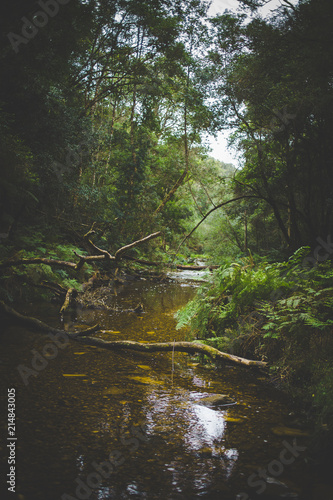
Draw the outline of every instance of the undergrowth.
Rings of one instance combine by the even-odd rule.
[[[268,362],[272,376],[313,411],[321,425],[326,426],[333,432],[333,274],[332,262],[328,260],[313,267],[307,266],[305,257],[309,252],[309,247],[300,248],[287,262],[270,264],[263,262],[255,266],[252,258],[247,259],[242,265],[236,264],[219,268],[212,276],[210,281],[200,288],[195,298],[182,310],[177,314],[178,326],[190,325],[193,335],[198,339],[221,350],[248,357],[258,358]]]
[[[84,268],[79,272],[69,269],[63,269],[54,267],[44,264],[30,264],[32,265],[11,267],[7,268],[0,277],[0,299],[11,302],[19,299],[25,301],[37,300],[41,299],[48,300],[52,293],[42,286],[45,282],[59,285],[65,289],[72,288],[80,290],[82,283],[88,280],[94,271],[92,266],[85,264]],[[45,244],[40,234],[32,236],[25,236],[23,241],[19,241],[27,247],[23,250],[14,250],[9,247],[2,246],[1,251],[1,260],[6,261],[9,255],[13,259],[28,259],[41,257],[44,258],[74,262],[78,260],[74,252],[81,254],[85,254],[85,252],[74,245],[68,244],[59,244],[55,245]]]

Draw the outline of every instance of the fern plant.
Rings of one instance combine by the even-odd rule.
[[[209,284],[205,284],[198,292],[195,298],[182,310],[177,314],[178,328],[188,323],[198,337],[206,339],[213,337],[221,337],[225,336],[226,329],[235,328],[241,316],[252,310],[257,302],[267,299],[275,290],[282,290],[286,293],[295,287],[294,281],[288,277],[283,276],[283,270],[279,264],[273,264],[261,263],[257,268],[250,263],[245,265],[233,264],[229,266],[223,266],[214,273]]]

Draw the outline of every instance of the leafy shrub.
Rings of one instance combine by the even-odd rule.
[[[84,268],[78,273],[70,269],[61,269],[44,264],[31,264],[24,266],[20,266],[8,268],[5,276],[2,277],[0,284],[0,297],[6,300],[12,301],[18,298],[30,300],[35,299],[48,299],[50,294],[38,286],[44,281],[52,282],[60,285],[65,288],[74,288],[80,290],[82,281],[86,281],[93,272],[92,266],[85,264]],[[24,244],[28,246],[29,250],[23,250],[16,252],[15,259],[29,259],[41,257],[58,260],[71,261],[78,261],[73,252],[83,254],[84,252],[78,248],[72,245],[68,245],[44,246],[39,235],[24,237]],[[6,260],[9,256],[6,255]]]
[[[201,338],[207,339],[212,336],[224,336],[226,328],[235,327],[242,316],[253,309],[257,302],[267,299],[275,293],[288,293],[295,285],[294,281],[289,274],[284,276],[281,264],[273,264],[261,263],[256,269],[251,259],[242,266],[235,263],[230,266],[222,266],[214,272],[210,282],[201,287],[196,296],[183,310],[178,313],[178,328],[186,324],[190,324],[195,333]]]

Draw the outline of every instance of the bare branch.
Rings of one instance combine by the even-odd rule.
[[[116,259],[119,259],[122,255],[130,249],[138,245],[146,242],[161,235],[161,231],[154,233],[147,236],[130,244],[125,246],[116,251],[114,258]]]
[[[183,244],[206,219],[211,213],[220,208],[230,203],[237,201],[241,199],[253,199],[253,198],[257,199],[260,197],[256,195],[243,195],[221,203],[215,206],[210,210],[207,213],[199,222],[183,239],[177,249],[176,254],[177,254],[180,248]]]

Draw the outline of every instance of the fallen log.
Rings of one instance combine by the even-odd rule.
[[[50,333],[66,335],[71,339],[85,344],[94,346],[109,350],[114,350],[127,349],[145,353],[154,352],[182,352],[192,354],[199,353],[207,355],[215,361],[217,360],[243,366],[260,368],[262,369],[266,367],[267,363],[260,361],[250,360],[222,352],[212,347],[195,342],[177,342],[149,343],[129,341],[125,340],[115,341],[108,341],[98,338],[86,336],[98,331],[98,325],[80,332],[66,332],[62,330],[51,327],[38,319],[22,315],[7,305],[2,301],[0,301],[0,312],[17,323],[31,330],[43,333]],[[100,333],[107,335],[108,331],[101,330]]]
[[[27,259],[23,258],[21,259],[15,259],[9,260],[0,264],[0,270],[6,268],[32,264],[43,264],[55,267],[76,269],[77,264],[76,263],[59,260],[55,259],[41,258],[33,258]]]
[[[35,332],[49,334],[47,333],[66,335],[70,338],[74,339],[81,335],[87,335],[91,333],[95,332],[99,329],[99,325],[96,325],[85,330],[76,332],[77,331],[64,331],[64,330],[52,327],[36,318],[27,316],[20,313],[4,303],[3,301],[0,301],[0,312],[8,319],[17,324]]]
[[[123,247],[117,250],[113,257],[108,251],[97,248],[88,237],[95,232],[91,230],[84,236],[84,242],[89,245],[89,248],[94,250],[97,254],[95,255],[90,255],[86,256],[78,254],[77,252],[73,252],[79,259],[78,263],[53,259],[37,257],[38,258],[31,258],[13,259],[0,263],[0,270],[12,267],[34,264],[44,264],[52,267],[69,268],[79,272],[87,261],[87,263],[98,261],[110,261],[116,262],[121,259],[126,252],[132,248],[137,246],[161,235],[161,232],[156,232]]]
[[[265,368],[268,364],[266,362],[251,360],[222,352],[210,346],[194,342],[176,342],[154,343],[147,343],[131,341],[107,341],[98,338],[81,336],[75,339],[82,343],[110,350],[114,350],[127,349],[145,353],[152,352],[182,352],[190,354],[200,353],[208,356],[215,361],[219,360],[222,361],[237,365],[243,365],[249,367]],[[103,331],[100,333],[107,333],[107,331]]]

